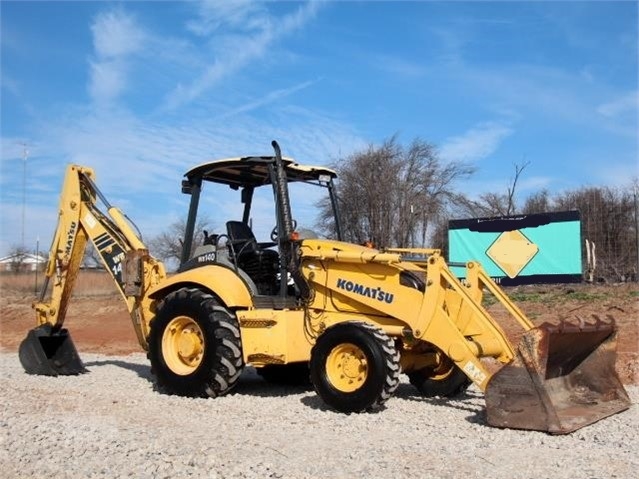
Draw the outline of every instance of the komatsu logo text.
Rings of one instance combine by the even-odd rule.
[[[394,301],[394,294],[385,292],[379,287],[371,287],[345,280],[345,279],[337,278],[337,288],[350,292],[356,293],[362,296],[366,297],[390,304]]]
[[[74,221],[72,221],[70,227],[70,228],[67,234],[65,249],[65,255],[69,255],[71,251],[73,245],[77,223]]]

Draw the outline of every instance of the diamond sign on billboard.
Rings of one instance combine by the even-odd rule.
[[[485,253],[511,278],[515,278],[521,271],[533,258],[539,250],[538,246],[530,241],[525,235],[518,230],[512,231],[505,231],[498,237],[488,249]]]

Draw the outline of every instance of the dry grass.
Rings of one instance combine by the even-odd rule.
[[[118,294],[115,284],[111,276],[106,271],[82,270],[79,274],[73,292],[77,296],[109,296]],[[33,273],[6,273],[0,274],[0,292],[15,292],[37,296],[39,295],[45,279],[43,272],[38,272],[37,276]]]

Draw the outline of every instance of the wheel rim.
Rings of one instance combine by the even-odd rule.
[[[360,388],[365,382],[368,376],[368,362],[365,353],[356,345],[349,343],[345,343],[339,345],[332,349],[326,360],[326,371],[328,379],[333,387],[343,392],[352,392]]]
[[[445,380],[447,378],[452,374],[455,368],[455,364],[452,360],[442,353],[438,351],[436,354],[436,364],[429,376],[430,379],[437,381]]]
[[[201,328],[192,318],[185,316],[178,316],[169,322],[163,333],[162,340],[162,353],[167,366],[175,373],[179,375],[188,375],[195,371],[201,363],[205,349],[203,335]]]

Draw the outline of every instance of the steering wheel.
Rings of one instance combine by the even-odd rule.
[[[272,230],[270,234],[270,240],[274,242],[278,242],[279,234],[277,226],[277,224]],[[294,230],[297,229],[297,224],[296,220],[292,219],[292,225]]]

